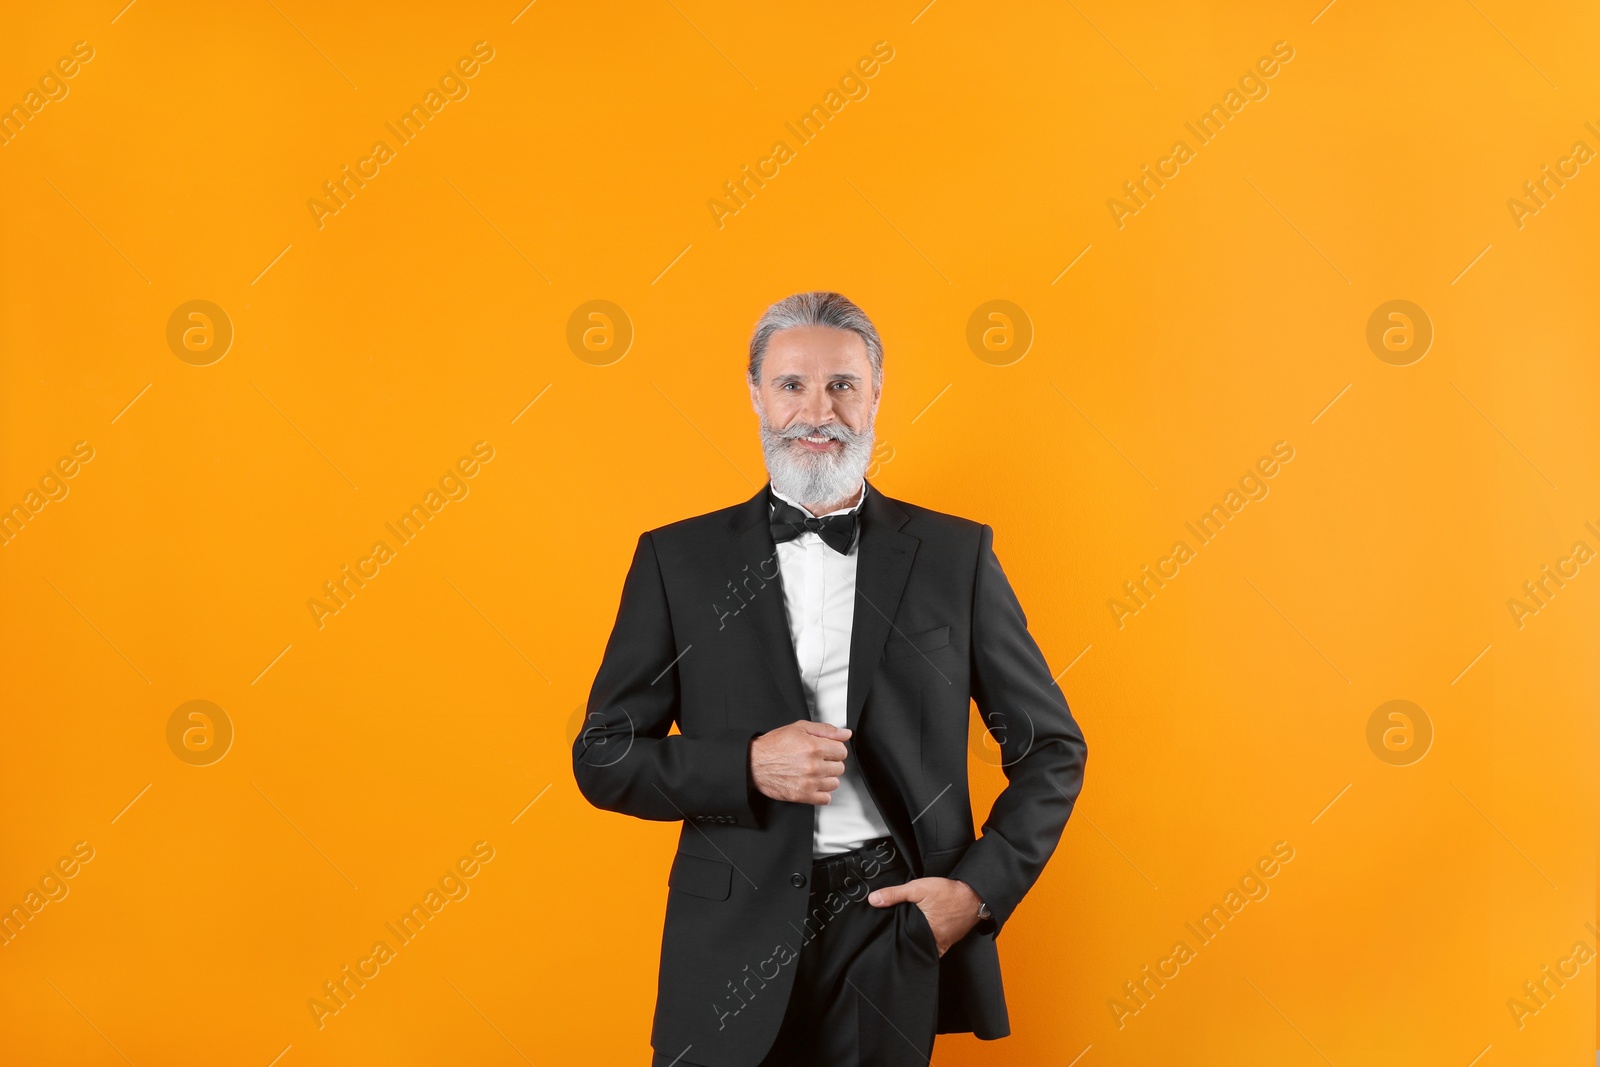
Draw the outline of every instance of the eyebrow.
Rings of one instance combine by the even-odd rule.
[[[796,373],[788,373],[775,376],[769,381],[774,384],[781,384],[792,381],[802,383],[806,380],[806,376]],[[846,372],[830,375],[830,381],[846,381],[854,383],[858,383],[863,380],[860,376]]]

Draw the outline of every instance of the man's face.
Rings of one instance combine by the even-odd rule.
[[[865,344],[855,332],[818,326],[804,326],[782,330],[771,337],[763,362],[761,383],[751,387],[752,401],[758,413],[764,412],[769,429],[781,432],[791,427],[820,428],[829,423],[840,423],[851,432],[860,434],[872,425],[879,395],[873,389],[871,368]],[[794,437],[796,452],[837,454],[842,444],[835,437],[820,443]]]
[[[871,457],[873,423],[880,394],[873,388],[871,366],[864,341],[855,332],[817,326],[784,329],[772,336],[762,363],[760,383],[751,386],[751,402],[762,419],[762,436],[767,465],[776,489],[807,503],[828,503],[855,491]]]

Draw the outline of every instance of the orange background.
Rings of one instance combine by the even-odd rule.
[[[1258,4],[1158,10],[1097,3],[720,6],[695,0],[630,4],[212,5],[110,0],[11,11],[0,39],[0,102],[20,101],[78,40],[94,53],[0,152],[0,506],[20,505],[79,440],[94,454],[0,551],[4,671],[0,904],[11,908],[80,840],[94,853],[0,953],[0,1059],[17,1063],[645,1063],[673,828],[593,811],[574,789],[567,744],[599,659],[638,532],[747,498],[765,479],[741,372],[749,328],[767,303],[800,289],[840,289],[875,317],[888,347],[877,482],[889,494],[984,521],[1093,750],[1083,796],[1054,861],[1000,939],[1014,1035],[999,1045],[941,1037],[936,1064],[1549,1064],[1586,1062],[1595,1038],[1595,963],[1518,1026],[1506,1003],[1581,940],[1594,947],[1598,567],[1591,561],[1520,628],[1506,603],[1581,540],[1599,550],[1595,256],[1600,180],[1591,162],[1521,228],[1506,202],[1600,127],[1600,15],[1582,3]],[[1295,450],[1269,487],[1120,629],[1107,605],[1280,440]],[[320,1029],[308,1003],[481,840],[494,852],[455,900]],[[347,605],[318,624],[307,605],[480,440],[494,457]],[[1118,1021],[1111,1002],[1280,840],[1295,858],[1138,1013]],[[1368,317],[1393,298],[1422,307],[1436,335],[1422,360],[1396,367],[1367,347]],[[173,711],[195,699],[220,706],[236,735],[221,761],[194,767],[167,740]],[[1373,710],[1399,698],[1421,707],[1434,737],[1422,760],[1396,767],[1367,744]],[[220,306],[235,334],[222,359],[196,367],[167,343],[168,318],[196,298]],[[1185,130],[1281,40],[1294,55],[1206,146]],[[809,145],[785,130],[881,40],[894,52]],[[385,130],[481,40],[494,54],[405,146]],[[568,346],[568,316],[595,298],[620,306],[634,334],[621,359]],[[1015,303],[1035,335],[1023,358],[968,346],[968,317],[991,299]],[[1120,229],[1106,203],[1182,138],[1196,155]],[[382,138],[395,155],[321,228],[307,203]],[[720,228],[708,202],[782,138],[795,156]],[[975,738],[972,770],[980,815],[1004,781]]]

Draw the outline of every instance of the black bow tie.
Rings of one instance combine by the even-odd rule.
[[[842,554],[848,553],[856,533],[860,511],[859,507],[847,513],[818,518],[807,515],[800,509],[773,495],[768,495],[775,507],[770,522],[771,533],[775,544],[798,538],[805,530],[817,533],[827,545]]]

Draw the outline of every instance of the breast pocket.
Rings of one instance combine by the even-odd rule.
[[[908,635],[893,632],[885,647],[885,659],[890,660],[925,654],[949,646],[950,627],[946,625]]]

